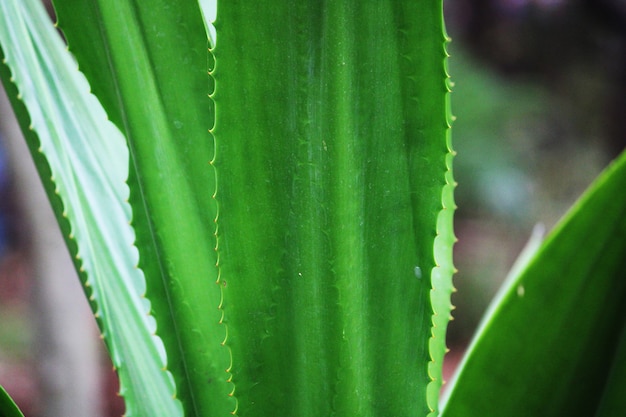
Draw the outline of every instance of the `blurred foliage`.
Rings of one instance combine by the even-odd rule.
[[[451,65],[454,82],[453,108],[456,117],[454,135],[455,147],[459,154],[455,164],[455,171],[460,184],[457,191],[461,217],[489,217],[528,230],[537,220],[552,224],[609,160],[603,151],[593,146],[593,140],[587,134],[576,129],[577,121],[563,108],[561,99],[548,91],[538,83],[527,80],[511,81],[473,60],[460,48],[455,49]]]
[[[599,116],[590,113],[588,120],[581,117],[569,99],[547,88],[540,79],[530,74],[510,76],[470,55],[469,48],[458,40],[451,47],[450,71],[454,80],[453,97],[453,111],[456,117],[453,133],[454,146],[459,155],[455,160],[455,177],[459,184],[455,194],[459,209],[456,216],[456,232],[460,240],[455,249],[455,261],[459,272],[454,282],[459,291],[452,299],[457,308],[450,327],[449,343],[453,345],[466,343],[487,305],[507,273],[535,224],[539,222],[551,227],[609,161],[610,157],[601,132],[588,126]]]
[[[2,139],[0,136],[0,259],[7,249],[8,243],[8,238],[6,213],[8,210],[8,191],[9,185],[7,161],[6,155],[2,147]]]
[[[447,28],[452,37],[450,71],[455,85],[453,89],[453,111],[457,119],[454,125],[453,139],[458,155],[455,160],[456,198],[459,209],[456,216],[456,232],[460,240],[455,249],[455,262],[459,270],[454,282],[460,292],[452,298],[458,309],[449,330],[449,345],[464,344],[471,335],[478,320],[537,222],[551,227],[599,172],[626,145],[626,131],[621,121],[626,109],[626,3],[612,0],[446,0]]]
[[[510,78],[532,77],[541,85],[562,99],[563,110],[570,112],[577,122],[577,128],[598,141],[597,145],[603,148],[613,156],[626,146],[626,135],[621,119],[626,110],[626,5],[623,0],[447,0],[445,4],[447,15],[447,24],[452,37],[462,43],[471,55]]]
[[[519,157],[529,153],[533,141],[532,132],[540,130],[548,109],[545,93],[533,86],[514,85],[479,66],[460,51],[455,52],[451,64],[451,70],[454,80],[454,111],[456,118],[454,128],[455,147],[459,155],[455,163],[455,171],[460,181],[457,193],[457,200],[462,203],[460,208],[466,216],[486,215],[491,212],[504,221],[525,221],[530,210],[531,179],[525,168],[527,161]]]
[[[29,359],[32,354],[33,334],[31,317],[21,309],[17,308],[0,308],[0,323],[3,323],[0,327],[0,341],[2,342],[0,346],[0,361],[5,357],[11,358],[9,362],[13,363],[24,360]]]

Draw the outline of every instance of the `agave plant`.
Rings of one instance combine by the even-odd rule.
[[[624,199],[615,197],[626,184],[624,158],[614,165],[538,250],[532,253],[513,276],[470,352],[441,414],[438,403],[446,328],[451,308],[453,181],[446,43],[441,1],[220,1],[213,31],[208,5],[192,0],[139,2],[130,0],[54,1],[59,23],[69,47],[69,53],[36,0],[3,0],[0,4],[1,73],[116,369],[129,416],[373,416],[585,415],[619,405],[622,371],[611,372],[611,360],[623,321]],[[0,391],[0,411],[19,414]],[[556,388],[556,375],[566,375]]]

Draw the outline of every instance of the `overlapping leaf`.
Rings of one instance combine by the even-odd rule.
[[[112,121],[123,131],[131,157],[97,151],[89,166],[100,167],[102,160],[128,165],[132,219],[148,292],[183,407],[189,416],[219,416],[236,411],[242,415],[393,415],[435,414],[449,305],[453,207],[445,56],[441,1],[427,4],[392,1],[225,3],[221,5],[216,54],[216,171],[208,164],[214,158],[213,139],[206,131],[213,125],[212,86],[206,72],[212,65],[200,11],[196,1],[155,1],[56,0],[59,23],[77,59]],[[116,229],[94,214],[83,222],[113,234]],[[215,252],[216,182],[219,186],[219,263]],[[123,352],[113,359],[131,362],[138,352]],[[75,237],[77,228],[62,219],[70,236]],[[131,218],[128,206],[123,206],[125,223]],[[115,153],[123,148],[116,131]],[[168,410],[145,415],[172,415]],[[136,395],[129,403],[144,403]],[[112,266],[125,260],[109,259]]]
[[[89,86],[54,29],[41,3],[36,0],[8,0],[0,2],[0,40],[3,56],[2,77],[26,136],[44,184],[51,199],[110,352],[121,379],[121,392],[127,399],[127,415],[176,415],[181,413],[180,403],[173,399],[174,384],[170,374],[164,371],[166,358],[162,343],[154,334],[155,320],[149,315],[150,303],[144,298],[145,278],[137,266],[137,249],[133,246],[135,238],[133,230],[130,226],[131,210],[127,201],[129,192],[125,181],[128,171],[128,149],[121,133],[109,120],[96,98],[89,93]]]
[[[130,199],[139,250],[140,266],[146,275],[147,291],[168,356],[168,367],[177,382],[177,394],[189,416],[225,415],[236,408],[226,370],[230,364],[229,352],[222,344],[226,336],[220,309],[221,289],[217,284],[215,225],[216,211],[214,170],[210,165],[213,155],[213,139],[208,131],[213,125],[212,103],[208,96],[211,90],[208,74],[208,40],[200,8],[195,0],[169,1],[56,0],[55,5],[61,27],[72,51],[114,123],[125,133],[130,151]]]

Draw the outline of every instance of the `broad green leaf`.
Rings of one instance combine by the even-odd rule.
[[[4,417],[24,417],[20,410],[12,399],[6,391],[1,385],[0,387],[0,415]]]
[[[218,7],[214,71],[216,116],[215,129],[218,214],[218,247],[224,318],[228,331],[226,345],[232,350],[232,377],[240,416],[425,416],[436,408],[451,287],[452,212],[454,208],[448,137],[447,91],[441,2],[376,1],[278,1],[267,2],[224,1]]]
[[[3,62],[1,74],[62,229],[121,380],[121,393],[127,400],[127,416],[179,415],[181,411],[180,403],[173,400],[174,386],[171,375],[164,371],[166,358],[161,340],[154,335],[155,327],[154,319],[149,315],[150,304],[144,297],[146,283],[143,274],[136,266],[138,260],[134,233],[130,225],[131,209],[128,203],[128,188],[125,182],[128,171],[128,151],[123,136],[108,119],[100,104],[89,92],[89,86],[54,29],[41,3],[36,0],[8,0],[0,2],[0,42]]]
[[[443,410],[442,417],[458,417],[488,415],[525,416],[592,416],[602,403],[599,415],[622,415],[608,412],[616,405],[624,404],[623,395],[626,386],[623,369],[626,352],[623,333],[626,315],[626,200],[622,197],[626,186],[626,154],[622,154],[598,179],[549,236],[541,247],[508,283],[486,317],[462,365]],[[606,389],[605,382],[610,375]]]
[[[435,414],[449,308],[453,204],[443,22],[440,1],[426,5],[391,0],[319,4],[315,2],[224,2],[220,7],[214,79],[205,74],[214,65],[207,51],[207,36],[198,4],[190,0],[145,2],[56,0],[61,27],[78,62],[112,121],[120,128],[128,140],[130,201],[141,269],[145,272],[148,296],[186,415],[219,416],[236,411],[241,415],[394,415]],[[215,78],[216,150],[207,129],[213,126],[213,108],[208,96]],[[218,184],[219,214],[213,198]]]
[[[148,297],[151,301],[159,335],[163,340],[168,355],[168,368],[175,378],[179,396],[188,416],[226,416],[236,407],[226,370],[230,364],[229,352],[223,345],[226,329],[220,321],[221,288],[217,285],[215,225],[216,214],[214,169],[209,165],[214,155],[213,139],[207,130],[213,126],[212,103],[208,96],[212,89],[208,75],[208,40],[199,6],[193,0],[140,2],[125,0],[56,0],[55,6],[59,19],[59,25],[79,63],[111,118],[124,133],[129,145],[131,162],[129,186],[139,253],[139,264],[146,276]]]

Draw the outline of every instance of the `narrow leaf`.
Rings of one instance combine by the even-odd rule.
[[[460,417],[493,414],[511,416],[593,416],[603,396],[604,385],[613,365],[624,362],[624,342],[619,342],[626,316],[626,281],[624,277],[626,261],[626,200],[622,197],[626,184],[626,154],[622,154],[598,179],[549,236],[542,246],[519,273],[509,281],[484,321],[462,365],[442,413],[443,417]],[[615,369],[611,381],[618,385],[608,386],[614,393],[605,398],[607,408],[614,401],[616,389],[623,394],[623,372]]]
[[[128,167],[128,151],[121,133],[107,119],[106,114],[96,99],[89,92],[89,85],[79,71],[38,0],[8,0],[0,2],[0,41],[2,55],[1,75],[15,109],[44,184],[55,210],[104,337],[121,380],[121,392],[128,400],[127,415],[178,415],[181,410],[180,403],[172,399],[174,385],[170,375],[163,371],[166,359],[162,343],[154,334],[155,328],[154,319],[149,315],[150,303],[144,298],[145,280],[141,271],[136,268],[137,251],[133,244],[135,237],[130,225],[131,209],[127,202],[128,188],[125,183]]]
[[[217,285],[215,229],[216,205],[214,201],[215,177],[210,162],[214,156],[213,139],[208,131],[213,126],[213,107],[208,95],[211,91],[211,80],[208,76],[208,40],[201,11],[196,0],[169,1],[56,0],[55,5],[61,27],[72,51],[111,118],[124,133],[128,141],[131,163],[129,185],[139,252],[139,263],[146,276],[148,297],[152,303],[158,333],[167,349],[168,367],[176,380],[179,397],[188,416],[220,416],[229,414],[235,407],[226,370],[230,364],[229,352],[223,345],[226,329],[220,321],[221,288]]]
[[[13,400],[2,386],[0,386],[0,415],[4,417],[24,417],[20,410],[17,406]]]

